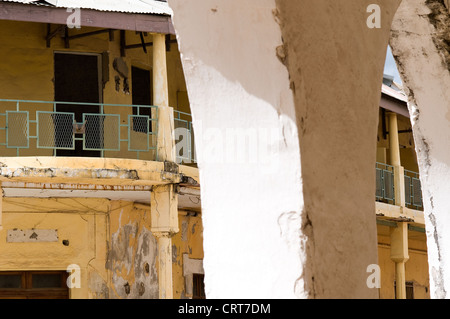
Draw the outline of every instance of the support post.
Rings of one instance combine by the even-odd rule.
[[[396,206],[405,207],[405,192],[404,173],[404,169],[401,165],[400,152],[397,117],[397,113],[389,112],[389,132],[390,152],[390,156],[391,164],[394,168],[394,192],[395,204]]]
[[[158,254],[159,270],[158,274],[159,286],[159,299],[173,299],[172,262],[172,236],[179,231],[178,222],[178,195],[176,194],[174,185],[154,186],[151,193],[151,223],[152,227],[151,231],[158,240]]]
[[[167,66],[166,59],[166,39],[164,34],[153,34],[153,104],[158,107],[157,156],[157,161],[163,161],[176,162],[175,148],[173,108],[169,107],[168,92]]]
[[[3,214],[3,190],[1,182],[0,183],[0,232],[3,228],[3,222],[2,224],[3,218],[2,220]]]
[[[396,291],[396,299],[406,299],[406,286],[405,267],[405,263],[409,260],[408,247],[408,223],[403,222],[399,222],[396,227],[390,228],[391,250],[391,254],[390,258],[395,264]]]
[[[398,129],[397,118],[397,114],[392,112],[389,112],[389,137],[390,153],[390,157],[391,165],[395,167],[396,166],[400,166],[401,164],[400,155],[399,142]]]

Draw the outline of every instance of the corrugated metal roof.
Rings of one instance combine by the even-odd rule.
[[[146,0],[0,0],[4,2],[13,2],[25,4],[44,5],[62,8],[72,8],[91,9],[101,11],[107,11],[131,13],[151,14],[168,15],[172,16],[172,11],[166,1]]]
[[[398,100],[408,103],[408,100],[404,92],[402,91],[398,91],[384,84],[382,84],[382,93],[383,93]]]

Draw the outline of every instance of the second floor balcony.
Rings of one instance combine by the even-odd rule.
[[[0,100],[0,151],[3,157],[54,156],[93,157],[133,159],[152,161],[158,160],[158,133],[161,125],[167,125],[175,129],[175,141],[177,164],[196,164],[195,156],[192,121],[190,114],[177,111],[173,111],[173,117],[169,116],[171,123],[161,123],[158,114],[158,106],[64,102],[16,100]]]
[[[404,202],[406,207],[417,210],[423,210],[422,194],[421,183],[419,177],[419,173],[402,169],[401,172],[396,173],[394,166],[376,162],[376,201],[382,202],[393,205],[398,205],[403,200],[395,197],[404,193]],[[399,185],[395,185],[395,174],[400,174],[399,179],[403,178],[404,184],[404,192],[395,190],[396,186],[403,189],[403,186],[400,182]]]

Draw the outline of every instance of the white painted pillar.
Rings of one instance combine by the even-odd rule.
[[[305,268],[306,248],[302,214],[303,206],[299,144],[292,93],[289,87],[289,75],[285,67],[276,56],[276,48],[282,44],[280,29],[273,16],[274,0],[252,0],[243,2],[231,0],[204,0],[187,2],[174,0],[168,3],[175,12],[173,19],[180,47],[192,114],[200,175],[202,206],[205,284],[207,298],[294,298],[307,297]],[[242,137],[257,140],[241,148],[231,141],[234,133]]]
[[[154,236],[157,238],[158,244],[158,265],[159,269],[158,273],[159,291],[159,299],[173,299],[173,283],[172,260],[172,245],[171,234],[166,233],[153,232]]]
[[[193,117],[202,196],[205,259],[204,263],[207,298],[377,298],[377,291],[367,287],[367,267],[377,263],[376,228],[374,213],[376,132],[382,74],[391,21],[399,1],[385,0],[374,1],[382,6],[381,29],[370,29],[367,24],[367,2],[358,1],[300,0],[200,0],[187,3],[183,0],[168,0],[174,12],[173,20],[179,43]],[[255,138],[266,152],[252,160],[237,161],[235,155],[245,153],[234,150],[226,135],[235,128]],[[262,129],[274,133],[274,140],[263,135]]]
[[[393,112],[388,113],[389,121],[389,132],[390,152],[390,156],[391,164],[394,168],[394,191],[395,205],[402,207],[405,207],[406,203],[405,192],[404,169],[401,165],[400,149],[399,140],[398,127],[398,123],[397,114]]]
[[[450,95],[450,79],[448,53],[445,45],[445,38],[448,34],[449,13],[442,1],[408,0],[402,2],[396,14],[392,27],[390,44],[400,72],[404,88],[408,96],[411,119],[419,167],[423,198],[426,232],[427,236],[428,258],[431,298],[450,298],[450,234],[448,230],[450,226],[450,203],[449,199],[450,189]]]
[[[166,51],[165,34],[153,34],[153,88],[153,103],[158,106],[166,107],[169,106],[168,91],[167,66],[166,59]]]
[[[166,60],[166,51],[165,34],[153,34],[153,104],[158,107],[158,119],[157,142],[157,160],[175,162],[176,160],[175,149],[174,126],[173,108],[169,107],[168,88],[167,63]]]
[[[0,232],[3,228],[3,191],[1,181],[0,184]]]
[[[390,157],[391,165],[395,167],[396,166],[401,166],[400,151],[399,144],[398,125],[397,114],[393,112],[389,112],[388,114],[389,120],[389,137]]]
[[[172,259],[172,236],[179,231],[178,222],[178,195],[175,193],[173,185],[153,186],[151,193],[151,231],[158,241],[158,261],[159,269],[158,273],[159,289],[159,295],[160,299],[172,299],[173,297]]]
[[[391,250],[390,257],[395,264],[396,291],[396,299],[406,299],[406,286],[405,263],[409,260],[408,245],[408,223],[404,222],[399,222],[396,227],[391,227],[390,230]]]

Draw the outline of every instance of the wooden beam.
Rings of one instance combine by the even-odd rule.
[[[139,32],[141,43],[144,53],[147,53],[146,44],[144,38],[143,32]]]
[[[125,45],[125,49],[129,49],[140,48],[144,45],[142,43],[138,43],[138,44]],[[145,46],[151,46],[154,44],[151,42],[144,42]]]
[[[70,48],[69,32],[68,29],[70,29],[66,26],[65,25],[64,34],[64,38],[65,48]]]
[[[126,39],[125,34],[126,34],[125,30],[120,30],[120,47],[121,57],[125,57],[126,53]]]
[[[111,30],[107,29],[104,29],[100,30],[89,32],[73,35],[68,37],[70,40],[80,38],[86,37],[90,36],[105,33],[109,33],[110,35]]]
[[[146,14],[135,14],[116,12],[102,11],[87,9],[81,9],[81,27],[94,27],[110,29],[138,31],[155,33],[170,34],[175,34],[174,28],[170,16]],[[44,23],[58,24],[67,25],[67,19],[71,13],[66,11],[66,8],[59,8],[33,5],[29,4],[12,3],[0,2],[0,20],[18,21]]]
[[[49,48],[51,44],[51,39],[57,35],[57,34],[62,32],[64,28],[65,27],[61,25],[56,27],[57,28],[52,31],[51,28],[51,23],[47,24],[47,28],[46,43],[47,47]]]

